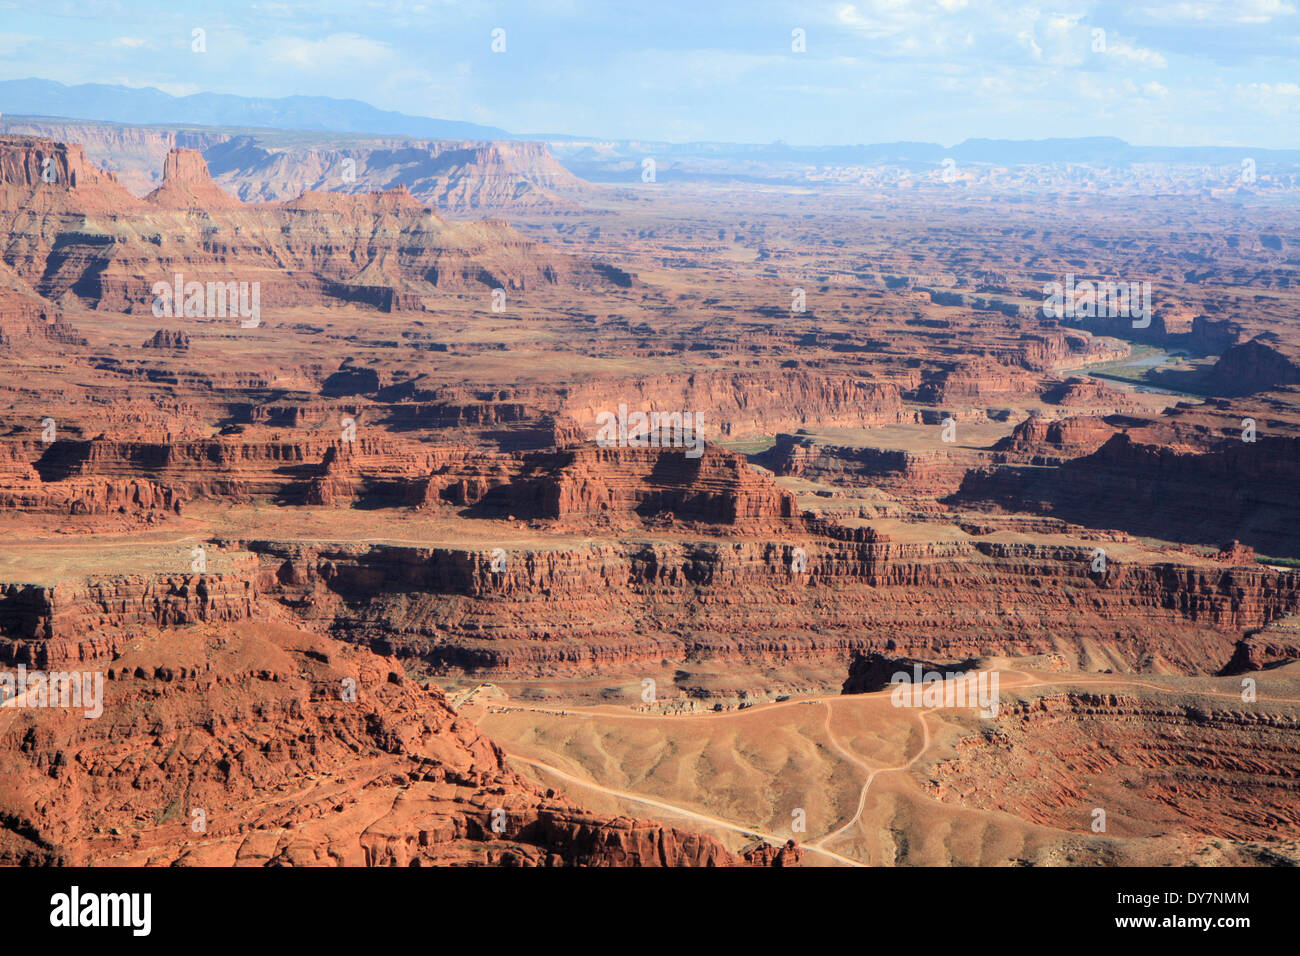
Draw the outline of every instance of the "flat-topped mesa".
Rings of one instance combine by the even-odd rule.
[[[371,214],[384,213],[394,214],[404,212],[430,215],[440,220],[431,210],[410,194],[405,184],[392,188],[368,193],[350,194],[316,191],[306,191],[297,198],[281,204],[284,209],[326,212],[339,212],[360,211]]]
[[[234,621],[255,617],[259,593],[259,563],[252,555],[240,552],[222,560],[226,569],[216,573],[157,572],[98,574],[56,581],[0,583],[0,664],[24,663],[39,667],[111,659],[122,647],[148,630],[177,627],[197,622]],[[188,563],[189,553],[179,553],[177,557]]]
[[[437,459],[421,447],[388,438],[362,436],[346,448],[346,466],[335,462],[341,446],[337,433],[318,433],[284,438],[273,432],[252,431],[210,438],[62,440],[50,446],[26,445],[11,451],[0,441],[0,451],[26,457],[31,464],[38,461],[44,493],[53,495],[76,479],[97,479],[100,483],[145,480],[165,487],[179,501],[205,497],[244,500],[266,496],[321,503],[316,487],[320,479],[342,480],[349,490],[336,483],[337,496],[348,497],[357,492],[399,494],[408,482],[414,491],[418,476],[428,474]]]
[[[1262,333],[1249,341],[1226,348],[1209,375],[1209,384],[1218,394],[1242,395],[1260,391],[1280,385],[1300,384],[1300,348],[1283,340],[1274,333]]]
[[[734,534],[788,526],[801,520],[794,498],[735,453],[707,445],[697,454],[681,448],[600,447],[591,443],[550,452],[539,452],[507,457],[485,457],[452,464],[429,477],[423,498],[428,503],[446,501],[482,516],[513,516],[552,520],[585,528],[592,520],[608,527],[633,527],[645,524],[727,525]]]
[[[708,437],[734,438],[794,430],[804,426],[867,428],[909,420],[897,385],[851,374],[796,368],[748,370],[705,370],[638,378],[594,379],[560,389],[562,400],[560,411],[589,437],[597,436],[601,413],[612,413],[624,404],[631,411],[696,410],[705,414]]]
[[[1023,460],[1036,464],[1058,463],[1067,459],[1091,454],[1105,444],[1119,429],[1102,418],[1093,416],[1079,416],[1053,420],[1031,415],[1013,429],[1012,434],[1001,439],[993,447],[1002,456],[997,460],[1016,461]]]
[[[818,482],[855,487],[874,487],[902,497],[938,498],[951,494],[960,488],[970,462],[939,450],[920,452],[877,447],[840,446],[822,443],[800,435],[777,433],[775,445],[754,458],[779,477],[799,477]]]
[[[545,506],[557,519],[591,519],[599,516],[636,515],[644,519],[727,524],[735,529],[785,524],[800,517],[793,496],[750,467],[741,455],[715,447],[706,447],[697,458],[681,450],[646,448],[608,448],[584,446],[571,453],[571,461],[558,468],[545,492]]]
[[[576,209],[571,198],[591,191],[592,187],[566,170],[550,153],[545,143],[501,142],[414,141],[383,138],[350,142],[346,147],[308,146],[285,148],[259,141],[255,136],[241,136],[205,151],[223,184],[247,201],[290,201],[306,187],[309,191],[351,194],[370,193],[401,185],[423,204],[441,209]],[[354,176],[340,185],[338,171],[341,163],[350,163]]]
[[[4,272],[0,269],[0,348],[14,346],[20,343],[26,348],[35,342],[50,342],[73,345],[84,345],[87,341],[78,335],[76,329],[65,321],[61,313],[49,303],[34,296],[4,287]]]
[[[165,161],[162,184],[145,198],[152,204],[170,208],[193,209],[237,209],[245,206],[241,201],[221,190],[212,180],[205,160],[199,150],[174,148],[168,154]]]
[[[1281,434],[1264,434],[1254,441],[1244,441],[1225,428],[1173,426],[1165,420],[1120,432],[1101,419],[1073,419],[1042,425],[1031,419],[997,447],[1004,461],[1027,464],[969,471],[952,504],[1022,510],[1029,501],[1033,510],[1086,526],[1119,528],[1141,536],[1215,545],[1233,537],[1265,554],[1288,558],[1300,554],[1295,487],[1300,477],[1300,438]],[[1281,431],[1282,422],[1269,422],[1270,430]],[[1060,464],[1047,471],[1037,465]],[[1201,421],[1217,421],[1204,413]]]
[[[190,348],[190,338],[184,331],[176,330],[158,329],[150,339],[145,341],[141,347],[146,348],[185,350]]]
[[[13,471],[0,471],[0,511],[20,511],[32,513],[79,515],[129,514],[158,516],[165,513],[180,514],[185,499],[183,492],[170,486],[144,479],[77,478],[56,482],[42,482],[33,468],[29,475]]]
[[[1045,371],[1065,367],[1074,367],[1086,361],[1090,362],[1123,357],[1131,352],[1124,342],[1096,337],[1086,331],[1071,329],[1046,329],[1021,334],[1015,348],[999,360],[1010,365],[1012,360],[1022,368],[1032,371]]]
[[[922,403],[939,405],[968,402],[1005,401],[1033,391],[1036,381],[1033,375],[1026,371],[986,360],[976,360],[962,363],[951,363],[949,367],[926,370],[923,374],[923,380],[911,398]]]
[[[25,190],[48,190],[54,193],[76,192],[79,204],[91,211],[112,208],[132,208],[139,205],[139,201],[120,185],[111,174],[98,169],[89,161],[80,145],[26,136],[0,136],[0,188]]]
[[[1135,394],[1118,387],[1107,385],[1096,379],[1072,376],[1058,383],[1049,383],[1042,394],[1043,401],[1065,408],[1090,408],[1095,415],[1102,409],[1110,409],[1142,412],[1144,405]]]

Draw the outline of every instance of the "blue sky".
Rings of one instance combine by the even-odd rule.
[[[386,109],[494,125],[520,133],[566,133],[605,138],[839,144],[918,140],[952,144],[968,137],[1031,138],[1112,134],[1138,144],[1300,147],[1300,0],[1132,0],[1128,3],[1043,0],[873,0],[788,3],[771,0],[701,0],[482,2],[427,0],[133,3],[104,0],[0,0],[0,80],[30,77],[157,87],[176,95],[204,91],[273,96],[308,94],[360,99]],[[190,51],[194,28],[206,30],[207,53]],[[505,53],[492,53],[492,30],[505,29]],[[806,53],[791,50],[795,29],[805,31]]]

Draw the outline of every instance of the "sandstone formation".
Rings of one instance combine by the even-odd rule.
[[[602,286],[628,277],[546,251],[497,221],[458,225],[444,221],[412,197],[404,187],[354,197],[309,192],[283,203],[246,206],[214,185],[199,153],[186,149],[169,152],[162,184],[142,201],[130,196],[109,176],[91,167],[80,147],[33,139],[0,138],[0,205],[16,213],[5,263],[44,298],[121,311],[158,311],[160,287],[199,282],[208,285],[191,312],[191,292],[169,297],[161,314],[199,318],[261,319],[252,314],[253,301],[270,316],[275,310],[308,302],[351,302],[386,310],[421,307],[422,297],[438,289],[520,290],[546,284]],[[201,230],[205,237],[201,252],[186,241]],[[215,283],[224,295],[214,301],[210,289]]]
[[[82,144],[89,158],[140,196],[146,195],[167,177],[158,173],[174,149],[199,151],[223,191],[245,202],[274,202],[294,199],[305,190],[351,193],[382,191],[404,184],[424,205],[451,212],[536,210],[555,211],[576,209],[576,200],[593,194],[593,187],[566,171],[542,142],[464,142],[350,137],[345,145],[324,134],[313,145],[311,134],[299,134],[285,144],[272,132],[130,127],[26,117],[6,117],[1,128],[6,132]]]
[[[899,496],[914,496],[932,499],[945,497],[958,490],[970,464],[944,451],[909,452],[905,450],[821,445],[812,439],[780,432],[774,446],[759,457],[759,461],[778,475],[805,478],[829,484],[879,488]]]
[[[1274,713],[1258,705],[1167,703],[1125,694],[1059,693],[1020,703],[1000,715],[991,730],[959,741],[957,757],[939,764],[931,789],[937,798],[1016,814],[1034,822],[1084,833],[1091,832],[1095,808],[1107,809],[1106,833],[1113,836],[1144,835],[1173,828],[1236,840],[1267,840],[1296,827],[1295,787],[1298,725],[1293,715]],[[1194,733],[1198,746],[1189,753],[1182,740]]]
[[[798,849],[763,848],[741,858],[707,837],[635,819],[599,817],[535,787],[509,769],[502,751],[450,708],[443,694],[410,681],[395,662],[283,624],[243,624],[170,629],[166,647],[126,651],[104,666],[104,717],[90,722],[77,713],[0,709],[3,826],[0,830],[0,863],[13,864],[125,865],[674,866],[792,865],[799,857]]]
[[[1300,592],[1290,574],[1265,569],[1113,560],[1104,575],[1091,571],[1092,548],[1019,544],[1000,535],[915,544],[835,526],[791,530],[775,541],[642,544],[636,540],[577,551],[512,552],[505,570],[493,572],[490,553],[398,548],[271,548],[263,557],[292,569],[286,595],[294,605],[309,607],[351,639],[369,638],[405,658],[422,658],[436,669],[517,675],[551,673],[566,664],[605,669],[661,659],[770,660],[842,660],[854,653],[886,652],[923,656],[941,651],[953,658],[1059,653],[1081,668],[1161,669],[1214,674],[1228,664],[1240,632],[1297,612]],[[792,571],[796,546],[806,553],[806,571]]]
[[[189,349],[189,338],[183,331],[160,329],[154,333],[153,337],[142,344],[143,348],[151,348],[185,350]]]
[[[1270,389],[1280,385],[1300,385],[1300,352],[1295,345],[1284,341],[1277,333],[1265,332],[1247,341],[1227,347],[1209,374],[1210,383],[1218,393],[1230,395],[1247,394]]]

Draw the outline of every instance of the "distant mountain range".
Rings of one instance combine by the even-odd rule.
[[[705,142],[675,143],[552,134],[517,134],[495,127],[381,110],[361,101],[319,97],[252,98],[228,94],[201,93],[177,98],[158,89],[99,84],[67,85],[46,79],[0,80],[0,113],[154,126],[192,126],[313,131],[454,140],[543,140],[559,147],[558,154],[576,173],[592,172],[614,160],[651,155],[668,159],[710,159],[726,161],[835,165],[936,164],[949,157],[959,162],[1010,166],[1039,164],[1084,163],[1120,166],[1135,163],[1238,164],[1245,158],[1278,163],[1300,163],[1300,151],[1241,147],[1137,147],[1115,137],[1055,138],[1036,140],[969,139],[950,148],[935,143],[903,142],[863,145],[807,146]]]
[[[521,139],[499,128],[458,121],[437,119],[381,110],[361,101],[318,97],[251,98],[227,94],[203,93],[177,97],[151,87],[138,88],[100,84],[67,85],[50,80],[30,79],[0,81],[0,112],[143,125],[192,125],[344,132],[404,136],[426,139],[488,140]]]

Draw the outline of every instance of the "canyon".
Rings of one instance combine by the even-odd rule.
[[[591,187],[537,144],[155,129],[8,116],[0,144],[0,535],[0,667],[104,674],[102,718],[9,700],[0,709],[0,861],[11,864],[233,865],[700,866],[1275,864],[1300,862],[1296,765],[1300,729],[1299,318],[1292,278],[1300,220],[1284,202],[1161,195],[1083,206],[1062,195],[932,189],[750,190],[726,181]],[[1156,288],[1153,323],[1045,315],[1042,286],[1066,277],[1142,277]],[[888,681],[916,664],[1001,678],[997,714],[956,706],[898,707]],[[693,416],[704,442],[699,452],[600,429],[618,409]],[[257,321],[229,297],[213,309],[210,287],[258,288]]]

